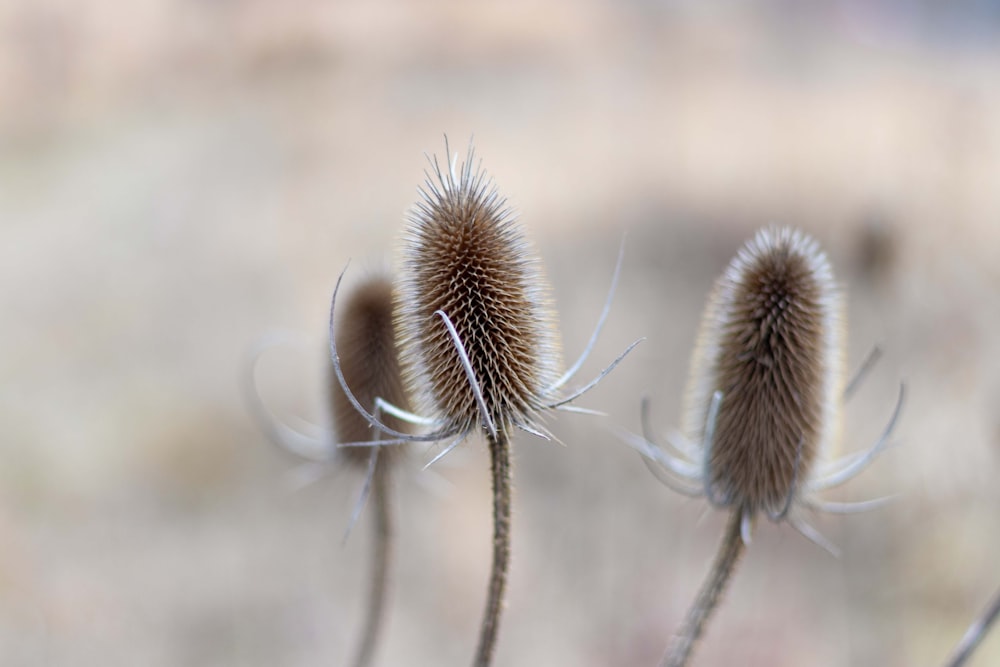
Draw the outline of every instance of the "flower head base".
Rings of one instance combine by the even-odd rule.
[[[410,215],[403,248],[403,268],[397,310],[407,383],[424,408],[463,432],[491,421],[497,426],[531,425],[547,402],[545,392],[557,379],[560,361],[559,346],[549,291],[538,261],[502,197],[478,165],[473,166],[474,156],[471,146],[464,163],[444,172],[435,159],[419,201]],[[479,386],[485,415],[469,386],[469,367]],[[456,340],[462,343],[469,366],[465,368],[456,355]],[[450,321],[454,334],[441,321]]]

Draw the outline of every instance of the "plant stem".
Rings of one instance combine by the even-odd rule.
[[[494,521],[493,558],[486,606],[481,627],[478,646],[473,665],[477,667],[488,667],[492,663],[498,632],[500,617],[503,605],[510,559],[511,491],[511,456],[509,438],[505,428],[498,429],[496,438],[489,437],[493,492],[493,515]]]
[[[688,663],[694,648],[704,631],[705,626],[718,604],[745,549],[741,534],[742,508],[737,508],[732,511],[711,570],[687,616],[683,626],[661,663],[661,667],[682,667]]]
[[[388,578],[389,566],[393,549],[393,519],[390,498],[390,467],[384,457],[375,464],[372,481],[371,498],[374,513],[373,548],[368,606],[361,642],[354,660],[352,664],[356,667],[368,667],[372,664],[379,637],[384,624],[385,608],[389,585]]]
[[[959,667],[966,662],[987,632],[992,624],[1000,615],[1000,592],[998,592],[990,604],[984,611],[981,617],[976,620],[969,628],[947,663],[947,667]]]

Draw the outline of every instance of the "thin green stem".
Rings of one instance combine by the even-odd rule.
[[[375,651],[385,622],[385,603],[388,595],[389,583],[389,571],[393,548],[394,525],[390,499],[390,466],[383,456],[375,465],[372,481],[371,496],[374,523],[370,586],[367,612],[360,645],[353,663],[354,667],[369,667],[373,662]]]
[[[661,663],[661,667],[682,667],[688,664],[695,646],[702,635],[707,623],[720,601],[745,548],[741,533],[743,510],[738,508],[732,511],[711,570],[687,616],[685,622]]]
[[[474,667],[487,667],[492,664],[498,632],[501,613],[503,606],[510,559],[511,505],[511,456],[509,438],[505,428],[498,428],[496,438],[489,437],[493,491],[493,515],[494,519],[493,558],[487,600],[474,661]]]

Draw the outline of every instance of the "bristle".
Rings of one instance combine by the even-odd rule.
[[[827,258],[815,241],[797,230],[787,229],[763,229],[739,251],[715,286],[704,316],[687,396],[684,432],[693,442],[703,442],[711,397],[717,391],[722,395],[706,465],[706,490],[714,501],[781,516],[807,477],[818,455],[828,447],[836,430],[836,410],[842,386],[842,350],[841,299]]]
[[[550,297],[537,260],[505,202],[486,175],[474,163],[472,146],[460,168],[442,171],[435,159],[418,203],[409,215],[409,224],[404,239],[402,281],[396,311],[408,385],[430,411],[463,430],[486,426],[453,341],[436,312],[441,311],[450,319],[467,354],[490,418],[500,427],[531,423],[543,406],[542,392],[558,378],[559,354]]]
[[[379,397],[404,409],[409,409],[402,379],[401,368],[395,340],[393,314],[393,287],[389,277],[376,274],[355,287],[345,300],[343,311],[339,313],[336,334],[344,379],[362,405],[369,411],[373,411],[375,399]],[[331,368],[329,376],[329,388],[333,414],[333,421],[337,442],[361,442],[373,439],[373,431],[368,422],[352,406]],[[352,464],[367,465],[371,451],[366,447],[345,447],[338,450]],[[382,417],[384,424],[398,430],[407,431],[406,424],[387,415]],[[396,447],[384,447],[381,455],[389,455],[396,451]]]

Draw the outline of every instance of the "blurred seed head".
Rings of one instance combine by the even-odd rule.
[[[715,285],[704,314],[685,401],[683,432],[693,442],[703,442],[712,395],[722,392],[710,451],[705,464],[706,487],[719,504],[740,506],[751,512],[782,513],[808,476],[818,455],[830,445],[838,429],[837,411],[842,389],[843,347],[842,300],[829,263],[816,241],[796,229],[763,229],[739,251]]]
[[[393,314],[393,285],[388,275],[378,274],[367,278],[351,290],[339,315],[335,330],[344,378],[359,402],[370,412],[374,410],[375,398],[379,397],[405,410],[409,409],[396,342]],[[340,385],[331,365],[328,383],[336,441],[342,443],[372,440],[374,433],[367,420],[355,410]],[[349,464],[367,465],[371,451],[366,447],[345,447],[338,450]],[[408,424],[385,414],[382,419],[386,426],[405,432]],[[397,453],[398,447],[382,447],[381,456]]]
[[[498,427],[531,423],[544,405],[543,393],[558,377],[560,354],[550,293],[538,260],[506,203],[477,162],[471,144],[464,162],[443,170],[435,157],[420,193],[421,199],[410,212],[402,249],[402,270],[396,312],[407,385],[421,403],[421,409],[429,410],[462,431],[485,426],[454,344],[436,311],[444,312],[456,328],[481,389],[488,414]]]

